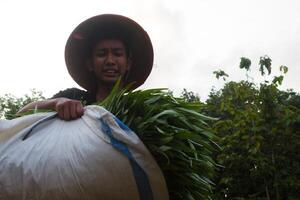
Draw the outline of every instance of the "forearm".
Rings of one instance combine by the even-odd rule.
[[[55,110],[55,106],[57,101],[58,101],[58,97],[57,99],[50,99],[41,101],[33,102],[30,103],[25,106],[19,110],[17,114],[23,113],[33,109],[46,109]]]

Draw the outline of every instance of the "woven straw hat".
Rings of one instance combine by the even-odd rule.
[[[153,49],[151,41],[147,33],[141,26],[131,19],[124,16],[112,14],[103,14],[101,15],[95,16],[84,21],[77,26],[68,38],[65,49],[65,60],[68,71],[73,79],[82,87],[89,91],[94,91],[96,84],[94,75],[87,70],[86,63],[91,51],[91,47],[97,38],[106,37],[118,37],[124,42],[131,55],[132,64],[125,84],[133,83],[132,90],[143,84],[151,72],[153,63]]]

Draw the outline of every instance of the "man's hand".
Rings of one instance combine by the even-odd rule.
[[[73,120],[78,118],[82,116],[84,112],[83,106],[80,101],[66,98],[56,98],[54,99],[50,99],[41,101],[33,102],[30,103],[18,111],[17,115],[18,114],[25,112],[32,109],[48,109],[55,110],[58,114],[59,118],[63,120]]]
[[[77,100],[74,100],[66,98],[57,98],[56,100],[55,98],[54,108],[56,112],[57,112],[60,119],[65,120],[73,120],[79,118],[83,115],[84,111],[83,106],[81,102]]]

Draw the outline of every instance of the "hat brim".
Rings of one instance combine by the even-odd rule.
[[[143,84],[151,72],[153,63],[153,49],[151,41],[146,31],[137,23],[129,18],[120,15],[110,14],[103,14],[88,19],[79,24],[70,35],[67,41],[65,49],[65,59],[68,72],[77,84],[89,91],[93,90],[95,87],[95,77],[87,69],[86,64],[88,57],[90,44],[97,35],[108,35],[112,32],[119,35],[126,40],[129,45],[131,56],[131,67],[125,84],[133,83],[132,88],[133,90]]]

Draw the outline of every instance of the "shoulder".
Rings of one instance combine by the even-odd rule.
[[[77,88],[67,88],[69,89],[62,90],[55,94],[54,95],[52,98],[56,98],[63,97],[73,99],[77,99],[78,96],[82,96],[86,94],[87,92],[83,90],[81,90]]]
[[[86,101],[87,104],[89,104],[93,103],[95,97],[90,93],[84,90],[83,90],[76,88],[67,88],[69,89],[62,90],[55,94],[52,98],[60,98],[62,97],[76,100],[85,101]]]

